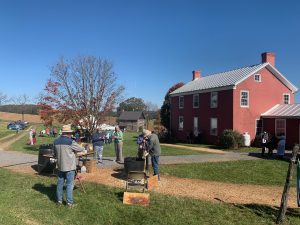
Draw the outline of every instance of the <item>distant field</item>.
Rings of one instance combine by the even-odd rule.
[[[1,120],[10,121],[22,120],[22,114],[11,113],[5,112],[0,112],[0,118]],[[24,114],[24,120],[29,122],[32,123],[41,123],[40,116],[38,115]]]

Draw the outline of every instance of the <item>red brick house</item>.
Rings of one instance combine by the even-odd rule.
[[[248,132],[252,140],[264,130],[263,123],[262,114],[268,111],[278,104],[294,104],[294,95],[298,88],[285,78],[275,67],[275,57],[274,53],[262,53],[262,63],[256,65],[248,66],[229,71],[219,73],[206,76],[201,76],[201,71],[193,71],[193,75],[192,80],[180,88],[174,91],[170,94],[171,110],[171,125],[171,134],[178,139],[185,140],[190,133],[200,132],[203,142],[208,143],[216,143],[220,134],[226,129],[231,129],[239,131],[241,133]],[[265,116],[266,123],[271,118],[267,119],[268,113]],[[273,127],[268,125],[270,129],[275,128],[275,124]],[[276,133],[273,129],[269,133]]]

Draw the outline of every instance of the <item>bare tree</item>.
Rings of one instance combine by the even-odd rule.
[[[148,101],[144,104],[146,104],[146,110],[149,111],[157,111],[159,109],[158,105],[149,101]]]
[[[13,98],[11,98],[11,102],[13,102],[13,104],[18,105],[22,106],[21,107],[22,120],[24,121],[24,117],[25,105],[29,103],[30,99],[30,97],[28,95],[24,94]]]
[[[3,94],[0,90],[0,105],[1,105],[7,102],[8,100],[8,98],[6,94]]]
[[[117,77],[113,70],[113,66],[110,61],[92,56],[80,56],[69,61],[62,58],[51,69],[51,77],[46,84],[45,91],[41,98],[40,104],[46,108],[57,111],[56,115],[60,122],[70,122],[74,125],[78,125],[86,128],[89,132],[93,132],[96,127],[103,122],[107,113],[111,112],[120,101],[122,92],[124,91],[124,87],[117,84]]]

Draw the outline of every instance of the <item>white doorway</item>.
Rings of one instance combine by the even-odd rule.
[[[193,124],[193,128],[194,136],[198,137],[196,136],[198,136],[198,131],[199,133],[198,128],[198,117],[194,117]]]

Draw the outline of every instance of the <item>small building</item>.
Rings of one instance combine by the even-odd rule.
[[[273,108],[262,114],[262,121],[264,130],[271,134],[275,134],[277,136],[283,135],[286,136],[286,144],[290,149],[295,144],[300,142],[300,104],[294,104],[290,105],[286,104],[277,104]]]
[[[122,112],[118,120],[119,127],[122,129],[124,129],[124,128],[129,131],[133,131],[138,132],[139,130],[144,128],[145,124],[145,119],[146,119],[145,115],[143,111],[125,111],[123,112]]]

